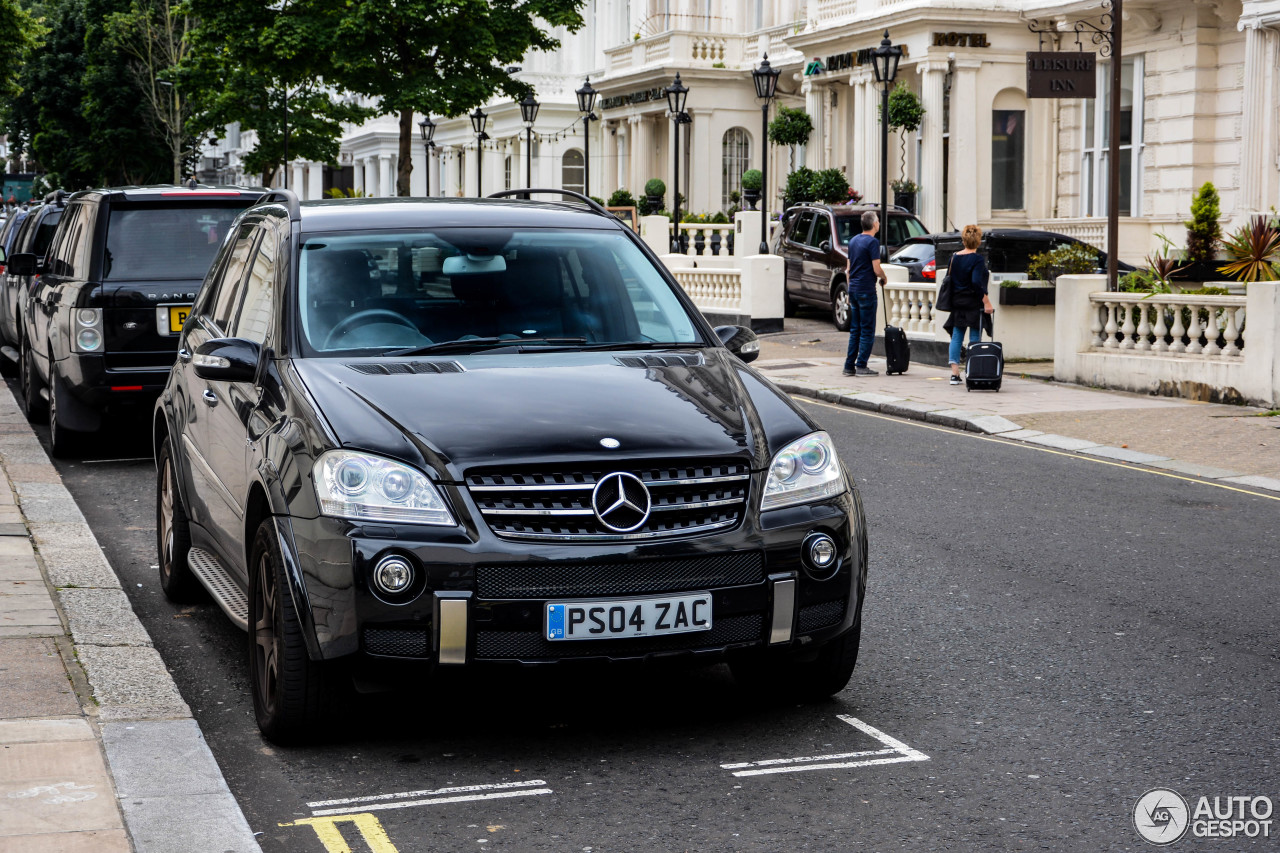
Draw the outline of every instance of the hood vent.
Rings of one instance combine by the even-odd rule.
[[[681,366],[692,367],[704,366],[705,362],[701,352],[684,354],[677,354],[630,356],[620,356],[615,358],[622,366],[645,369],[651,368]]]
[[[415,361],[413,362],[386,362],[352,363],[346,365],[356,371],[366,375],[421,374],[460,373],[465,370],[460,363],[453,361]]]

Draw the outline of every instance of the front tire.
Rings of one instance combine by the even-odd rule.
[[[35,376],[32,356],[29,348],[24,343],[20,348],[19,382],[20,394],[25,415],[30,423],[37,423],[42,412],[43,402],[39,394],[39,381]]]
[[[850,331],[851,311],[850,298],[847,286],[843,282],[839,282],[832,290],[832,319],[836,330],[843,332]]]
[[[321,734],[349,699],[350,690],[341,684],[332,665],[310,660],[272,522],[269,517],[258,527],[251,552],[249,585],[250,671],[255,716],[260,730],[268,740],[281,745],[303,742]]]
[[[797,699],[808,702],[822,701],[842,691],[850,681],[858,659],[861,633],[861,612],[859,611],[851,631],[826,644],[813,660],[801,661],[787,656],[772,658],[758,656],[731,662],[730,669],[739,685],[758,695],[779,697],[785,700]]]
[[[76,455],[81,446],[81,440],[84,434],[80,432],[72,430],[61,424],[59,417],[59,399],[61,395],[58,390],[60,384],[56,373],[51,376],[49,387],[49,398],[47,406],[48,423],[50,434],[50,455],[56,458],[67,458]]]
[[[797,307],[789,292],[784,285],[784,317],[789,318],[794,317],[796,314]]]
[[[157,459],[156,522],[160,585],[168,600],[177,603],[197,603],[207,598],[204,589],[190,568],[188,561],[191,541],[188,519],[179,492],[170,439],[166,437],[161,445]]]

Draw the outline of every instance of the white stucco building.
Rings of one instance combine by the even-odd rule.
[[[681,128],[680,188],[693,212],[723,210],[744,169],[760,165],[761,115],[749,74],[764,53],[782,71],[775,103],[805,108],[816,128],[798,161],[815,168],[839,167],[869,201],[880,197],[879,91],[864,52],[878,45],[885,29],[906,50],[897,77],[921,97],[926,112],[919,132],[890,142],[889,178],[908,177],[921,186],[917,212],[932,231],[977,224],[1045,227],[1103,244],[1105,233],[1109,57],[1099,54],[1096,99],[1028,99],[1024,58],[1029,50],[1077,50],[1074,21],[1100,22],[1100,0],[1060,3],[1032,0],[587,0],[585,29],[563,37],[560,52],[528,56],[518,76],[534,85],[541,105],[532,154],[534,186],[583,188],[583,127],[573,94],[587,76],[601,95],[590,131],[590,194],[605,197],[621,186],[639,197],[649,177],[673,183],[672,125],[661,91],[679,73],[690,91],[687,106],[693,122]],[[1280,0],[1126,0],[1122,51],[1121,256],[1133,262],[1158,246],[1158,232],[1181,244],[1193,192],[1208,180],[1221,192],[1223,217],[1233,222],[1280,205]],[[487,103],[489,141],[479,153],[468,118],[436,119],[436,149],[429,161],[415,138],[413,192],[421,195],[429,173],[431,195],[476,195],[476,156],[483,157],[483,193],[527,185],[525,132],[516,103]],[[393,195],[398,142],[394,117],[387,116],[350,129],[343,139],[341,169],[315,163],[294,163],[290,183],[308,199],[345,182],[371,195]],[[768,198],[775,199],[789,169],[789,150],[770,147]],[[219,146],[231,178],[237,151],[229,138]],[[817,57],[825,70],[805,77],[804,67]],[[1085,29],[1082,48],[1097,50]],[[1032,32],[1032,20],[1051,33]]]

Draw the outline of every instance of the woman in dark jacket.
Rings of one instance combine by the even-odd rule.
[[[987,292],[989,272],[985,259],[976,251],[981,244],[982,231],[977,225],[967,225],[961,235],[965,249],[952,255],[948,272],[952,287],[952,310],[943,328],[951,335],[949,359],[952,374],[949,384],[960,385],[960,364],[964,330],[968,328],[970,345],[980,340],[985,317],[995,311]]]

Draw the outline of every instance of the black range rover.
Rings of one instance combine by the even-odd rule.
[[[66,455],[84,434],[98,430],[106,413],[149,412],[175,358],[178,334],[211,261],[236,216],[261,196],[262,191],[234,187],[161,185],[84,191],[71,195],[46,250],[9,257],[9,273],[38,276],[25,294],[19,376],[28,417],[35,419],[44,409],[48,416],[53,454]]]
[[[857,658],[866,572],[866,533],[860,499],[827,434],[750,366],[759,346],[749,329],[709,326],[658,260],[631,231],[589,200],[359,200],[308,202],[278,190],[237,220],[199,292],[154,418],[160,576],[166,594],[181,602],[209,593],[233,621],[252,634],[249,665],[258,725],[271,740],[292,741],[313,732],[358,674],[361,684],[420,677],[424,670],[506,664],[578,664],[593,661],[728,660],[738,678],[799,696],[828,696],[846,686]]]

